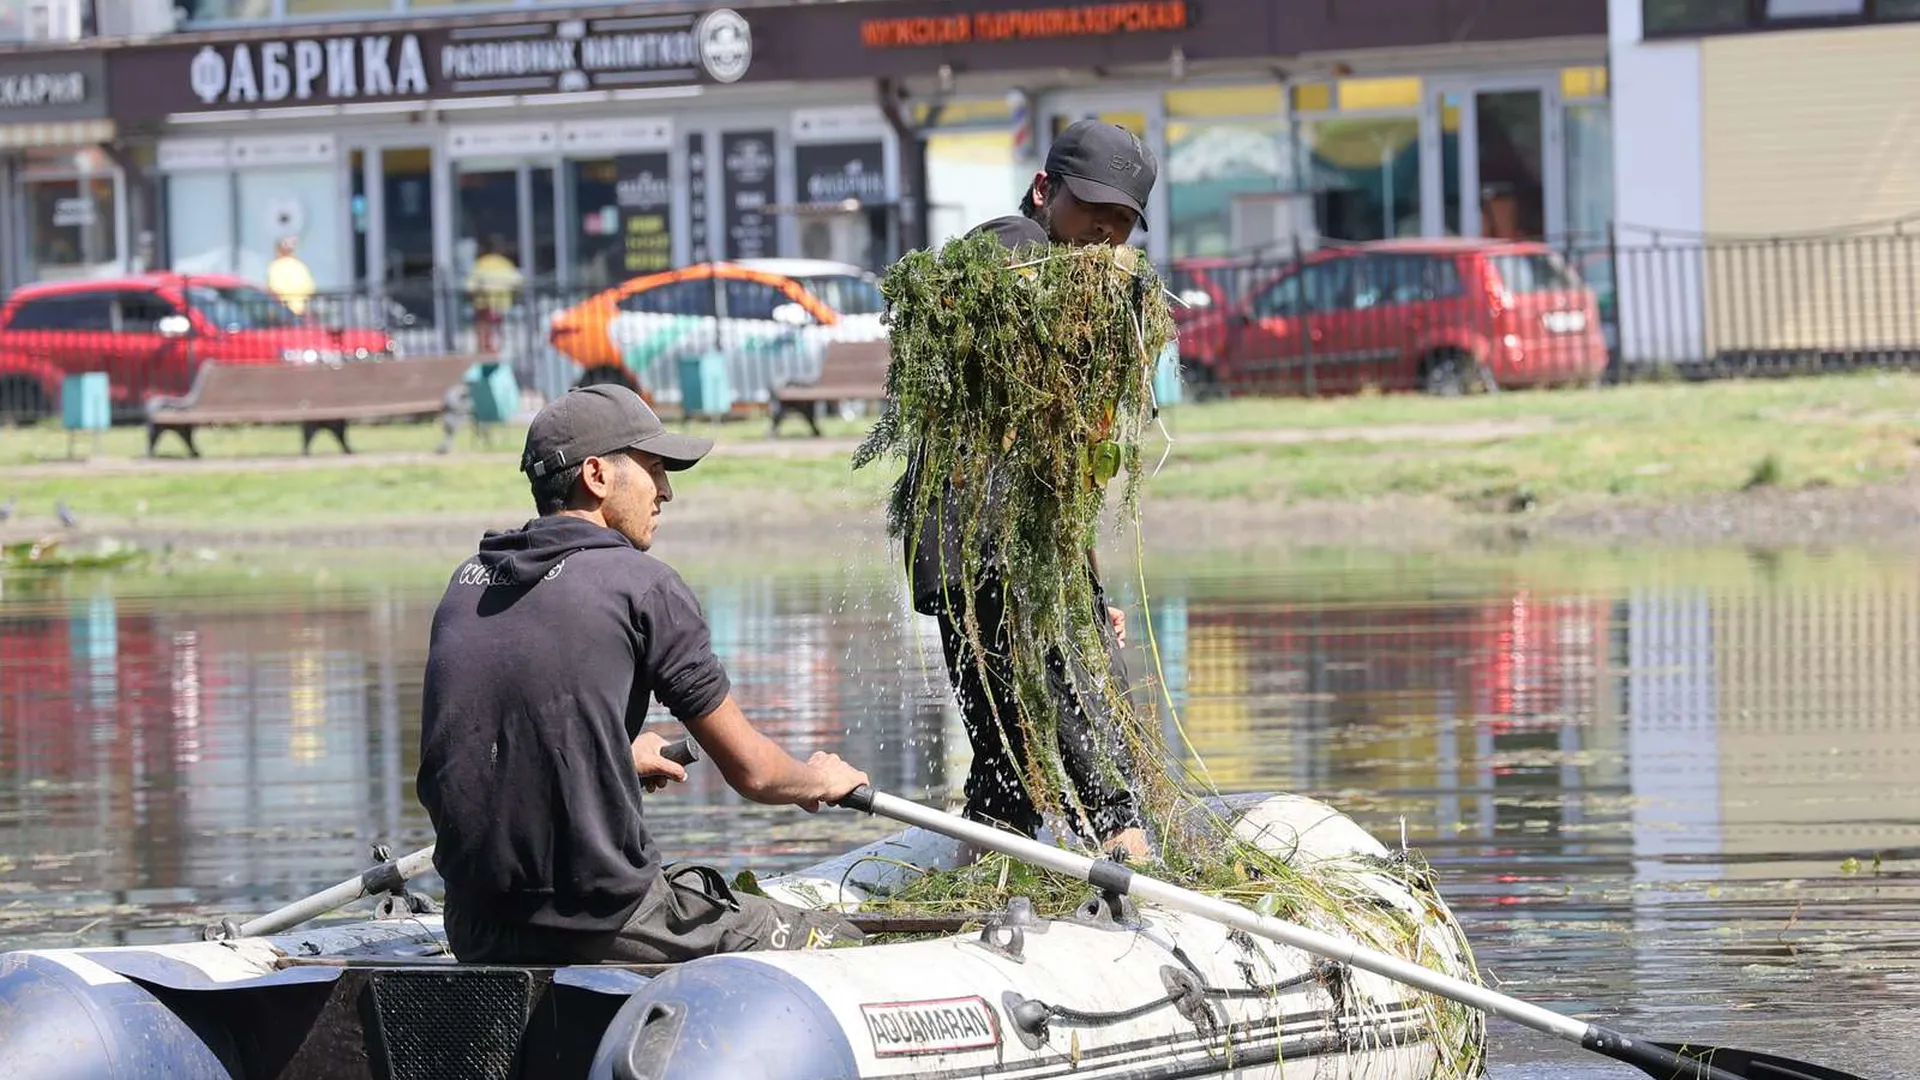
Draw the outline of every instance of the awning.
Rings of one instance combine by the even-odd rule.
[[[116,133],[115,123],[110,119],[55,121],[32,123],[0,124],[0,149],[32,147],[63,147],[109,143],[114,140]]]

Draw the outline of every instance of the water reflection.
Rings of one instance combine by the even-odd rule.
[[[1875,559],[1765,561],[1733,552],[1680,570],[1635,563],[1565,575],[1517,565],[1261,574],[1235,561],[1178,570],[1150,581],[1153,609],[1132,667],[1165,676],[1148,684],[1189,767],[1225,790],[1291,789],[1327,798],[1385,838],[1405,836],[1433,859],[1491,969],[1522,997],[1659,1031],[1782,1050],[1862,1071],[1904,1061],[1920,984],[1913,976],[1915,855],[1920,853],[1920,573]],[[174,940],[210,918],[280,903],[355,872],[376,839],[404,849],[429,839],[414,793],[420,669],[442,569],[350,587],[152,592],[140,579],[72,577],[0,595],[0,939],[7,944]],[[883,573],[691,574],[748,714],[787,746],[838,750],[896,792],[949,797],[968,756],[929,626],[906,618],[897,588]],[[885,830],[878,822],[748,805],[705,767],[682,790],[649,801],[648,816],[674,856],[760,867],[790,866]],[[1501,1027],[1503,1069],[1529,1076],[1606,1074],[1580,1054]]]

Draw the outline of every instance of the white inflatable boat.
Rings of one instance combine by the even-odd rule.
[[[390,896],[376,919],[323,925],[277,936],[153,946],[18,951],[0,955],[0,1075],[15,1080],[85,1077],[255,1078],[358,1077],[404,1080],[587,1076],[623,1080],[845,1080],[886,1077],[1124,1078],[1134,1080],[1211,1077],[1406,1080],[1478,1074],[1485,1032],[1478,1014],[1395,983],[1188,915],[1142,906],[1093,890],[1070,917],[1041,918],[1019,897],[969,931],[820,951],[723,955],[671,966],[512,967],[457,964],[446,952],[438,917]],[[1470,951],[1449,909],[1410,865],[1329,806],[1296,796],[1241,796],[1220,804],[1233,829],[1347,898],[1342,910],[1299,921],[1455,976],[1472,977]],[[805,906],[837,905],[854,912],[927,868],[953,865],[959,845],[933,833],[913,829],[761,886],[767,894]],[[916,928],[898,917],[885,928]]]

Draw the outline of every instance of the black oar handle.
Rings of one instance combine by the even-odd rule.
[[[661,749],[660,756],[664,759],[685,767],[689,766],[701,760],[701,753],[698,744],[690,737],[683,737],[682,739],[669,743]]]
[[[874,806],[874,789],[869,785],[863,783],[841,798],[830,803],[834,806],[871,814]]]

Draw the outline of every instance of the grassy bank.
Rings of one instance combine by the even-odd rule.
[[[1907,477],[1920,451],[1920,376],[1867,374],[1819,379],[1631,386],[1595,392],[1515,393],[1450,401],[1404,396],[1318,401],[1242,400],[1171,408],[1165,420],[1174,442],[1165,467],[1149,484],[1150,498],[1272,504],[1364,501],[1393,496],[1428,496],[1465,511],[1500,513],[1606,500],[1679,501],[1701,494],[1883,483]],[[209,431],[201,441],[207,459],[146,461],[141,431],[117,429],[85,463],[66,463],[67,437],[55,428],[0,432],[0,502],[18,498],[17,524],[50,523],[57,499],[90,525],[195,529],[284,528],[454,515],[515,517],[528,509],[524,484],[515,469],[521,431],[502,428],[487,449],[464,433],[455,454],[432,455],[439,433],[429,426],[357,429],[357,457],[343,457],[322,439],[313,459],[301,460],[292,429]],[[850,472],[847,460],[857,425],[838,425],[825,444],[797,435],[770,441],[761,422],[706,426],[723,447],[681,483],[682,513],[778,523],[789,515],[872,514],[891,476],[883,469]],[[1155,461],[1165,445],[1155,432],[1146,456]]]

